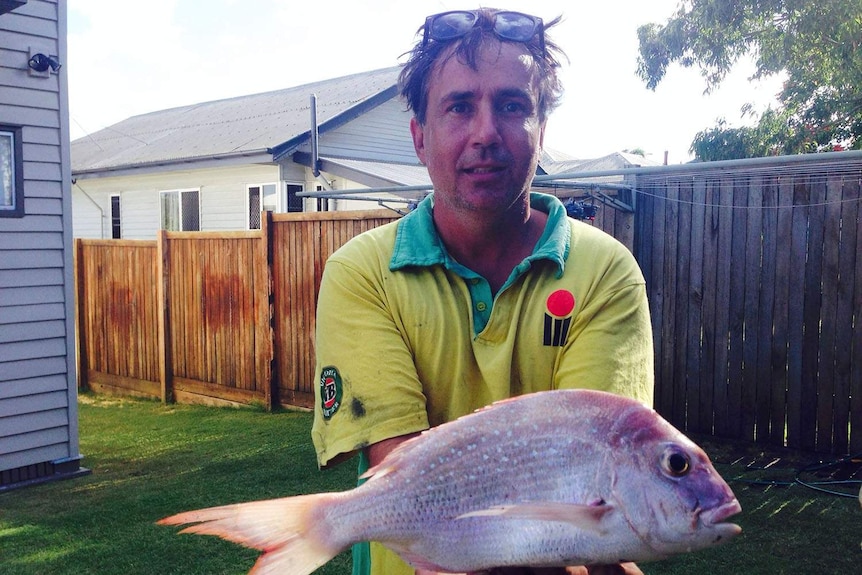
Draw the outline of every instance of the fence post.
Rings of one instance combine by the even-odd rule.
[[[272,411],[278,400],[274,364],[274,360],[273,297],[272,264],[273,260],[272,237],[272,212],[264,209],[261,220],[261,236],[260,249],[262,253],[259,261],[263,262],[263,269],[258,272],[255,290],[257,292],[255,298],[258,307],[255,312],[257,349],[256,366],[258,379],[264,387],[266,411]]]
[[[86,391],[89,387],[87,378],[89,369],[87,350],[87,325],[85,277],[83,272],[85,265],[83,253],[83,240],[77,237],[74,241],[73,260],[76,301],[76,324],[77,360],[76,364],[78,371],[77,376],[78,388]]]
[[[161,398],[163,403],[173,402],[173,380],[171,346],[169,287],[170,264],[168,236],[166,230],[159,230],[157,237],[157,295],[156,300],[158,319],[159,374],[161,389]]]

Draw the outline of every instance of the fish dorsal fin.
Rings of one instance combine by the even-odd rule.
[[[455,519],[459,520],[474,517],[495,517],[511,519],[520,519],[568,523],[583,529],[600,533],[605,531],[601,524],[602,518],[614,508],[610,505],[588,505],[554,502],[528,502],[530,503],[496,506],[463,514]]]

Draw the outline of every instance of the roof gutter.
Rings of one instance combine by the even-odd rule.
[[[131,174],[166,166],[182,166],[187,168],[189,164],[208,163],[218,163],[222,165],[232,162],[247,164],[249,158],[259,157],[261,161],[270,164],[272,160],[264,148],[240,153],[231,153],[173,159],[166,159],[143,163],[120,165],[102,168],[73,169],[71,174],[75,177],[110,177]]]

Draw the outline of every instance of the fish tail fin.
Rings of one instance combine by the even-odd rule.
[[[264,551],[251,572],[256,575],[265,575],[277,573],[287,575],[307,575],[331,559],[345,547],[332,541],[326,523],[315,515],[315,509],[331,500],[332,494],[317,494],[222,506],[180,513],[157,521],[162,525],[177,525],[196,523],[179,532],[219,536],[227,540]]]

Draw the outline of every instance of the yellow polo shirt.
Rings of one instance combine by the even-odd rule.
[[[492,294],[487,281],[448,256],[432,220],[433,194],[403,219],[360,234],[332,255],[327,262],[319,294],[316,341],[317,399],[312,435],[320,466],[326,466],[333,458],[389,438],[420,431],[460,417],[494,401],[536,391],[565,388],[593,388],[631,397],[651,405],[653,390],[653,346],[644,279],[631,253],[614,238],[584,223],[568,218],[561,202],[551,195],[531,194],[531,207],[548,214],[547,228],[532,253],[514,271],[497,294]],[[373,575],[413,574],[413,570],[376,543],[371,551]]]

